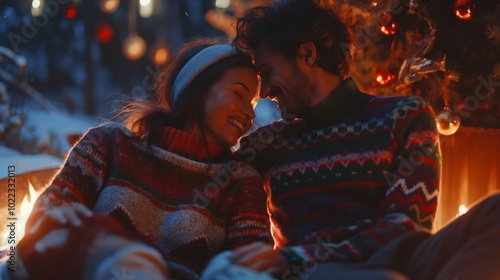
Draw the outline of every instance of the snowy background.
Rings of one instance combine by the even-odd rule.
[[[12,81],[0,80],[0,118],[0,145],[4,150],[9,149],[26,155],[45,154],[62,159],[75,140],[89,128],[110,120],[124,97],[142,98],[153,93],[154,78],[165,61],[154,56],[159,47],[169,55],[174,52],[185,42],[198,37],[209,37],[228,38],[226,33],[211,26],[204,18],[208,10],[231,18],[236,8],[228,1],[155,1],[91,0],[87,1],[49,0],[2,0],[0,6],[0,48],[13,53],[0,55],[0,69],[11,77]],[[122,51],[125,40],[135,30],[146,42],[144,54],[137,58],[131,59]],[[256,126],[271,122],[279,116],[274,104],[265,100],[257,108]],[[26,86],[37,92],[50,109],[27,93]],[[142,9],[144,4],[153,7],[148,16]],[[0,160],[0,166],[5,166],[6,156]],[[232,1],[247,5],[253,1]],[[53,166],[47,162],[47,167]]]

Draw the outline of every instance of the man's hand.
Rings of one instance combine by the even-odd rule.
[[[234,254],[231,258],[232,263],[249,268],[254,270],[268,273],[274,276],[278,276],[285,272],[288,268],[288,265],[285,259],[278,251],[274,250],[272,246],[261,242],[255,242],[250,244],[240,247],[234,250]]]

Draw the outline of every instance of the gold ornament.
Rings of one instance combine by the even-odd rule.
[[[451,135],[455,133],[458,129],[460,125],[460,117],[448,107],[444,107],[443,111],[440,112],[436,117],[437,128],[439,133],[443,135]]]

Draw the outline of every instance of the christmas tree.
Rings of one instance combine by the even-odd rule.
[[[378,95],[415,95],[420,96],[429,102],[435,110],[440,132],[446,135],[453,134],[460,125],[481,127],[500,128],[500,3],[495,1],[455,0],[432,1],[424,0],[387,1],[383,0],[361,1],[342,0],[344,1],[321,1],[325,5],[329,5],[338,12],[344,15],[353,32],[355,48],[352,52],[354,58],[351,69],[351,74],[365,91]]]

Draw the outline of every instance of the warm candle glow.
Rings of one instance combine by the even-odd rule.
[[[468,211],[468,208],[463,204],[459,206],[458,215],[459,216],[463,215],[464,214]]]

